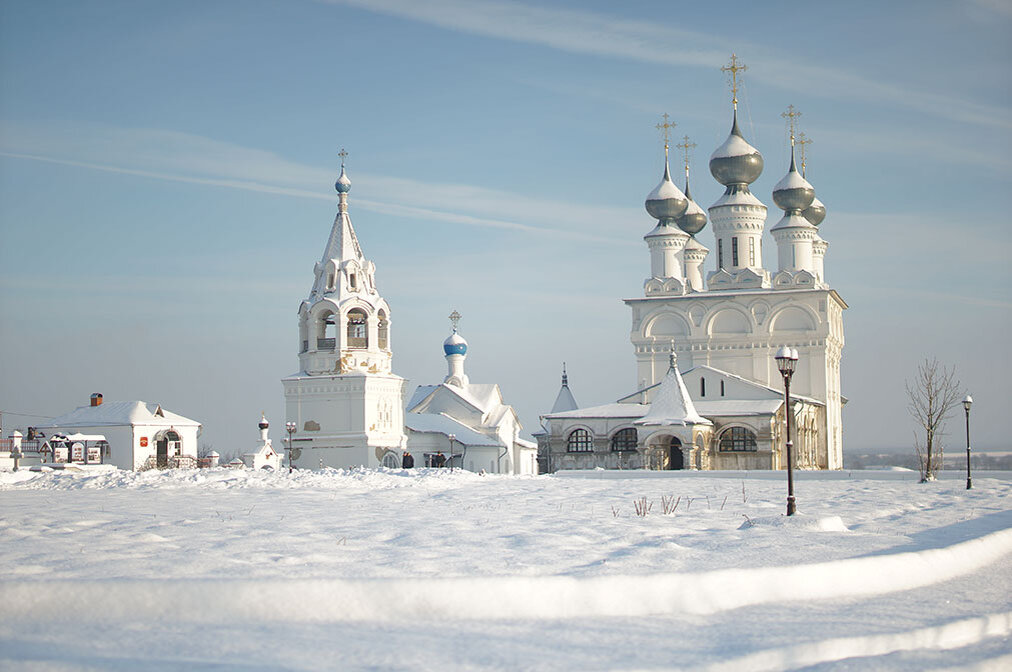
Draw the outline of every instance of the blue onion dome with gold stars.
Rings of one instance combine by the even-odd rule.
[[[719,183],[727,187],[738,186],[746,186],[756,180],[761,175],[764,165],[763,159],[759,151],[748,143],[741,134],[737,120],[737,113],[735,109],[732,128],[727,140],[714,151],[710,158],[709,167],[712,175]]]
[[[341,173],[335,184],[335,188],[338,193],[346,193],[350,192],[351,186],[351,180],[347,177],[344,166],[342,163]]]
[[[674,224],[676,219],[685,213],[688,203],[685,194],[671,181],[668,164],[666,159],[663,178],[659,185],[646,197],[645,206],[648,213],[663,224]]]
[[[813,203],[815,196],[814,188],[798,171],[795,164],[794,149],[792,145],[791,152],[791,161],[789,170],[786,176],[777,183],[773,191],[773,199],[777,206],[789,214],[800,214]]]
[[[454,329],[453,333],[444,341],[443,346],[444,353],[446,356],[455,355],[466,355],[468,345],[466,340]]]
[[[684,214],[677,219],[676,223],[679,229],[688,234],[693,236],[701,231],[707,225],[707,216],[700,206],[692,199],[690,192],[688,177],[686,175],[686,183],[685,194],[687,201],[687,207]]]
[[[814,226],[819,226],[826,217],[826,209],[823,203],[817,197],[812,200],[811,205],[804,209],[801,214],[807,220]]]
[[[258,424],[258,428],[262,430],[269,428],[269,423],[266,418],[262,412],[262,416]]]

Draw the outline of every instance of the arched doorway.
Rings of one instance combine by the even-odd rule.
[[[684,462],[683,458],[682,445],[680,441],[677,437],[671,437],[668,450],[668,470],[680,470],[684,468]]]
[[[156,455],[156,467],[162,469],[169,467],[169,457],[180,452],[181,439],[177,432],[170,429],[162,431],[155,435]]]

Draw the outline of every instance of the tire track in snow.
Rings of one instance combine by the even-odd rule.
[[[1012,552],[1012,529],[1005,529],[947,547],[881,556],[871,556],[797,566],[718,570],[709,572],[579,578],[566,576],[516,577],[473,577],[415,580],[184,580],[36,581],[0,582],[0,617],[22,621],[73,621],[85,618],[93,622],[121,622],[182,619],[205,623],[264,621],[317,622],[360,621],[393,621],[409,619],[545,619],[668,614],[712,614],[753,605],[879,595],[915,589],[970,574]]]

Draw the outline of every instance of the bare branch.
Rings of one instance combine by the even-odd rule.
[[[926,359],[919,365],[913,382],[906,381],[906,390],[908,398],[908,409],[911,415],[924,432],[924,444],[915,438],[915,448],[922,462],[922,480],[932,480],[941,466],[941,447],[935,440],[944,435],[944,425],[945,421],[959,402],[961,386],[955,375],[955,367],[947,369],[935,359]]]

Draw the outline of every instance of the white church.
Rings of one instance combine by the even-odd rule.
[[[742,135],[737,122],[738,75],[743,68],[733,55],[730,66],[734,110],[729,138],[710,155],[710,172],[726,191],[708,210],[716,248],[716,268],[704,276],[703,265],[710,252],[696,237],[708,223],[706,213],[690,198],[687,157],[684,193],[671,181],[668,166],[668,124],[665,116],[665,165],[662,181],[647,197],[645,207],[657,223],[644,237],[650,253],[650,275],[644,282],[644,296],[624,300],[631,312],[631,342],[636,362],[636,391],[602,406],[578,408],[565,376],[555,407],[541,418],[545,432],[537,435],[541,470],[609,468],[658,469],[785,469],[785,413],[792,414],[795,468],[842,469],[842,407],[840,365],[844,343],[843,312],[848,306],[825,278],[824,259],[828,245],[818,232],[827,211],[795,163],[794,109],[789,107],[791,162],[786,174],[773,190],[773,201],[785,214],[770,230],[777,247],[775,272],[763,266],[763,240],[768,207],[748,189],[763,171],[763,157]],[[784,344],[798,350],[799,358],[791,383],[791,408],[784,408],[782,377],[772,356]]]
[[[408,381],[392,372],[391,309],[377,289],[374,264],[364,257],[348,213],[348,195],[352,186],[343,166],[335,187],[339,195],[338,213],[321,260],[315,265],[312,289],[298,309],[300,371],[283,379],[287,422],[296,423],[291,459],[300,468],[402,467],[405,452],[411,452],[416,467],[431,466],[461,467],[475,472],[533,474],[537,469],[537,444],[520,439],[521,424],[513,407],[505,403],[498,384],[471,383],[464,370],[468,344],[457,332],[458,314],[452,314],[453,332],[443,345],[449,373],[441,384],[419,386],[405,409]]]

